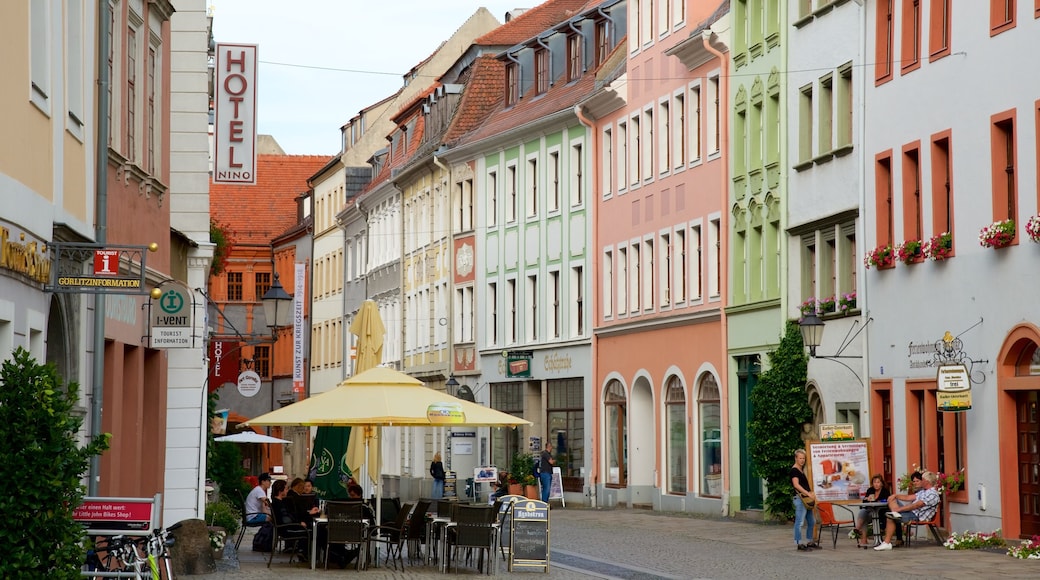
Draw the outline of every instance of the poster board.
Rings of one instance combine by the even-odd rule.
[[[511,507],[510,542],[510,550],[508,564],[508,569],[511,573],[515,567],[541,567],[545,573],[549,573],[549,504],[534,500],[526,500],[514,502]]]
[[[809,444],[808,463],[810,481],[818,501],[827,501],[833,503],[858,503],[870,485],[871,478],[868,441],[864,439],[859,440],[832,442],[814,442]]]
[[[548,498],[550,500],[558,499],[561,500],[563,507],[566,507],[564,495],[562,487],[562,472],[560,467],[554,466],[552,469],[552,474],[550,488]]]

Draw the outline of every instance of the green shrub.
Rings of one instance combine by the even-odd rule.
[[[39,365],[24,348],[18,348],[0,369],[0,465],[0,480],[17,487],[20,482],[32,481],[28,489],[0,494],[0,578],[39,578],[73,580],[81,578],[80,569],[85,560],[86,548],[84,527],[73,519],[73,512],[82,502],[86,490],[81,481],[88,470],[90,458],[108,449],[109,434],[103,434],[84,446],[78,444],[77,436],[83,424],[82,415],[73,412],[78,400],[78,384],[70,382],[64,384],[53,364]]]
[[[205,518],[208,526],[213,526],[225,528],[229,536],[235,534],[240,526],[241,520],[241,511],[230,502],[225,500],[207,504]]]

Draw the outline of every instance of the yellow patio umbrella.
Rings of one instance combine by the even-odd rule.
[[[382,363],[382,357],[385,329],[376,303],[371,300],[365,300],[351,324],[348,330],[357,337],[355,365],[355,374],[377,367]],[[352,473],[357,473],[365,459],[365,448],[368,447],[368,471],[370,479],[374,482],[378,481],[380,468],[377,463],[379,440],[374,430],[367,426],[363,428],[353,428],[350,434],[345,460],[348,467]]]

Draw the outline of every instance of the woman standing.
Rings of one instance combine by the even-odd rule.
[[[441,453],[437,452],[433,457],[430,467],[430,473],[433,479],[433,486],[432,499],[441,499],[443,496],[445,476]]]
[[[795,452],[793,465],[789,472],[795,492],[793,503],[795,510],[794,535],[794,541],[799,551],[804,551],[820,547],[813,539],[815,524],[814,512],[804,505],[802,498],[811,498],[813,505],[815,501],[815,494],[811,491],[809,481],[804,471],[806,460],[806,454],[804,450],[800,449]],[[801,543],[801,536],[803,521],[806,525],[806,543]]]

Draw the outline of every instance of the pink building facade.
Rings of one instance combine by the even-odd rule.
[[[726,279],[724,247],[726,184],[724,66],[726,41],[712,29],[724,29],[729,2],[665,1],[629,3],[626,68],[611,78],[601,78],[602,89],[583,105],[587,115],[594,118],[596,199],[595,222],[595,319],[593,396],[595,439],[592,482],[599,505],[646,506],[664,510],[717,513],[722,509],[724,489],[725,376],[724,285]]]

